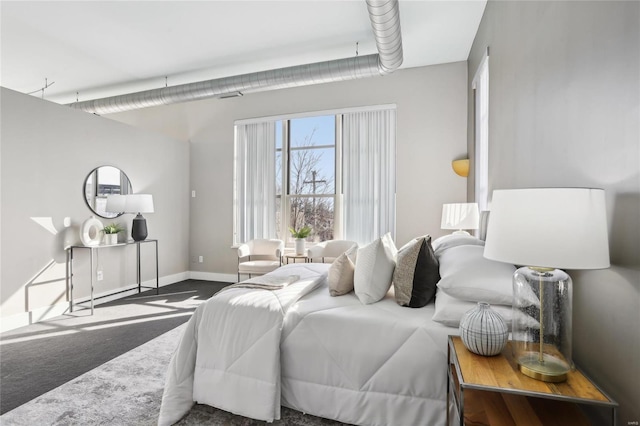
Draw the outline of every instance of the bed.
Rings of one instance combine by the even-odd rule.
[[[359,294],[352,292],[336,297],[330,295],[328,278],[333,265],[312,263],[286,265],[264,276],[262,281],[231,287],[202,304],[193,315],[171,361],[159,421],[160,425],[173,424],[186,414],[195,402],[207,404],[243,416],[266,421],[279,420],[281,405],[312,415],[358,425],[385,425],[444,424],[446,416],[446,343],[448,335],[457,334],[460,316],[475,304],[477,298],[505,296],[494,290],[496,277],[504,281],[503,294],[510,291],[512,270],[493,263],[494,272],[477,263],[489,261],[482,259],[482,241],[465,236],[434,244],[434,254],[448,265],[438,285],[457,281],[449,272],[469,274],[464,262],[486,271],[490,291],[483,288],[483,283],[469,290],[466,281],[462,289],[444,289],[457,297],[437,297],[418,309],[400,306],[394,285],[375,303],[364,304]],[[290,280],[283,288],[259,289],[261,284],[281,283]],[[448,255],[461,247],[472,254]],[[382,273],[378,266],[368,267],[379,277]],[[387,254],[396,259],[403,249]],[[504,311],[507,315],[511,308],[504,305]],[[456,260],[462,258],[461,267]]]
[[[301,300],[286,318],[281,347],[282,373],[282,404],[302,412],[351,424],[364,425],[424,425],[445,424],[446,368],[446,339],[449,334],[457,334],[457,329],[432,321],[435,307],[433,302],[422,308],[414,309],[398,306],[392,289],[380,302],[364,306],[353,292],[340,297],[330,297],[326,283]]]

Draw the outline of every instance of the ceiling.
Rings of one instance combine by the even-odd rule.
[[[365,0],[213,1],[59,1],[39,2],[2,0],[0,4],[0,85],[24,93],[30,93],[58,103],[81,101],[204,80],[347,57],[362,55],[377,53]],[[407,68],[466,60],[486,4],[486,0],[401,0],[399,5],[404,55],[403,68]]]

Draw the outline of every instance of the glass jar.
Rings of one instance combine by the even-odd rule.
[[[517,270],[513,278],[513,293],[512,348],[520,371],[529,377],[548,382],[560,382],[566,380],[567,373],[574,368],[572,360],[572,280],[564,271],[551,268],[524,267]]]

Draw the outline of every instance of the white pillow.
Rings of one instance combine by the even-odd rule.
[[[450,296],[463,300],[473,302],[486,302],[492,304],[512,305],[513,301],[513,291],[512,278],[516,269],[513,265],[483,258],[484,247],[476,245],[463,245],[450,248],[443,252],[439,260],[441,280],[437,284],[438,288]]]
[[[450,248],[455,247],[462,245],[475,245],[484,246],[485,242],[475,237],[470,235],[460,234],[448,234],[438,238],[432,242],[432,247],[437,258],[439,258],[443,252]]]
[[[478,303],[463,301],[452,297],[440,291],[436,293],[435,310],[432,320],[451,327],[458,327],[462,316],[468,311],[476,307]],[[501,305],[491,305],[491,309],[500,314],[506,320],[509,331],[511,332],[513,316],[513,310],[511,306]],[[524,314],[520,311],[516,311],[517,317],[528,327],[535,328],[539,328],[539,324],[537,320]]]
[[[328,279],[329,291],[331,296],[340,296],[349,293],[354,290],[354,273],[355,267],[354,263],[357,252],[357,245],[354,244],[350,249],[338,256],[329,269],[328,274]]]
[[[392,278],[395,267],[395,257],[397,253],[397,249],[389,233],[382,237],[363,247],[358,250],[354,276],[354,290],[361,303],[366,304],[371,304],[379,301],[385,296],[391,286]]]

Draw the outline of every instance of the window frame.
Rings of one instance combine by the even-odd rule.
[[[295,198],[320,198],[331,199],[333,203],[333,239],[337,238],[336,231],[341,228],[341,219],[337,213],[336,207],[342,187],[337,185],[341,180],[341,147],[341,140],[342,136],[339,132],[339,124],[343,118],[341,113],[319,113],[312,115],[306,115],[302,117],[290,117],[279,120],[282,131],[281,149],[276,148],[276,152],[281,151],[282,155],[282,172],[279,180],[283,189],[280,194],[276,194],[276,198],[280,198],[280,226],[278,230],[278,238],[284,241],[287,247],[293,246],[295,240],[290,236],[289,225],[291,221],[291,200]],[[296,151],[323,149],[334,149],[334,177],[333,192],[292,194],[290,178],[292,153]],[[291,147],[291,121],[302,118],[321,117],[325,116],[334,116],[334,145],[319,145],[296,147]],[[316,235],[312,234],[313,241],[307,242],[319,242]]]
[[[233,238],[232,247],[237,247],[244,242],[238,240],[240,223],[236,220],[238,205],[241,201],[238,197],[236,178],[239,158],[237,150],[238,126],[254,123],[273,122],[277,123],[307,117],[317,117],[331,115],[335,117],[335,157],[334,193],[325,195],[333,198],[334,212],[333,239],[344,239],[343,182],[343,115],[355,112],[385,110],[391,109],[396,110],[396,104],[380,104],[359,107],[341,108],[307,112],[250,118],[234,120],[234,173],[233,208],[234,212],[233,229]],[[276,224],[276,234],[270,238],[282,239],[287,247],[293,246],[294,242],[288,229],[288,214],[285,210],[288,205],[281,200],[287,200],[288,194],[283,194],[284,189],[288,189],[288,183],[283,180],[288,179],[289,171],[288,157],[286,161],[282,161],[280,176],[281,181],[284,182],[280,193],[276,190],[276,203],[281,202],[276,212],[276,222],[280,214],[280,225]],[[277,149],[277,141],[275,152],[281,151],[285,153],[285,145],[289,139],[289,126],[283,126],[282,137],[282,147]]]
[[[472,87],[474,98],[474,148],[475,152],[474,165],[474,198],[481,211],[488,209],[489,197],[489,181],[488,177],[489,163],[489,48],[487,47],[474,76],[472,83]]]

